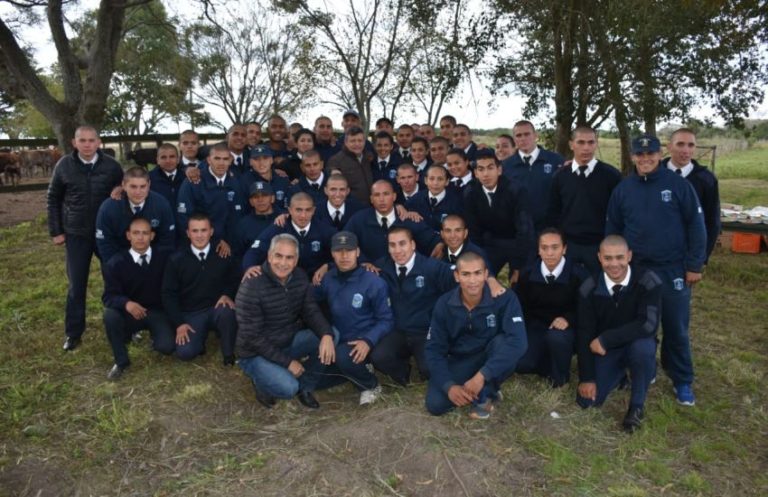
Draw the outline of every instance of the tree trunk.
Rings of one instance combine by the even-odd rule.
[[[573,11],[573,1],[564,5],[560,2],[554,2],[552,9],[552,14],[554,21],[553,29],[554,47],[555,113],[556,128],[554,138],[556,151],[564,156],[570,156],[569,142],[574,113],[573,92],[573,85],[571,77],[573,62],[573,39],[574,31],[572,23],[575,15]]]

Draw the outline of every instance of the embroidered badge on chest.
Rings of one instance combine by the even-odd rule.
[[[177,208],[177,212],[182,213],[186,213],[187,211],[187,209],[185,203],[179,203]]]
[[[486,323],[489,328],[495,328],[496,326],[496,316],[493,314],[489,314],[486,318]]]
[[[680,291],[684,289],[685,283],[683,278],[677,278],[673,280],[674,289],[678,291]]]
[[[664,202],[671,202],[672,196],[672,192],[669,190],[665,190],[661,191],[661,200]]]
[[[321,242],[319,241],[312,241],[311,244],[311,248],[312,252],[319,252],[321,248]]]
[[[389,178],[392,180],[396,179],[397,171],[393,169],[389,171]]]
[[[352,300],[352,304],[351,302],[353,308],[358,309],[362,307],[363,302],[363,298],[362,294],[358,293],[354,293]]]
[[[161,222],[157,219],[152,218],[150,222],[152,228],[156,228],[159,227],[160,223]]]
[[[425,285],[425,280],[423,276],[417,276],[415,281],[417,289],[418,288],[423,288]]]
[[[234,191],[228,191],[227,194],[227,198],[229,202],[230,202],[234,201],[235,193]]]
[[[275,192],[275,196],[277,201],[282,201],[284,198],[284,192],[281,190],[279,190]]]
[[[547,163],[543,165],[543,170],[545,174],[551,174],[553,169],[553,167],[551,164]]]

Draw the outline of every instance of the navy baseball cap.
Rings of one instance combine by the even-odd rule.
[[[273,157],[273,152],[268,146],[264,145],[257,145],[250,150],[250,158],[263,157]]]
[[[355,110],[353,109],[349,109],[344,112],[343,117],[345,117],[349,115],[352,115],[359,119],[360,117],[359,113]]]
[[[269,182],[255,181],[250,187],[250,191],[249,196],[260,195],[272,195],[274,192]]]
[[[331,251],[344,250],[353,250],[358,248],[358,241],[356,236],[354,233],[347,231],[342,231],[333,235],[331,242]]]
[[[661,145],[658,138],[649,134],[645,134],[633,139],[631,146],[631,153],[634,155],[644,153],[650,153],[659,152],[661,149]]]

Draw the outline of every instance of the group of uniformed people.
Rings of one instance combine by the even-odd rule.
[[[291,125],[278,115],[269,119],[269,139],[262,141],[260,124],[232,125],[224,142],[202,148],[194,130],[181,133],[178,147],[163,143],[152,172],[136,166],[126,170],[100,150],[98,131],[85,125],[76,131],[72,152],[57,163],[48,192],[49,227],[54,244],[65,245],[68,279],[64,350],[77,348],[85,328],[85,293],[92,254],[101,257],[104,282],[104,326],[115,359],[107,377],[119,379],[131,364],[126,345],[148,328],[154,349],[187,361],[205,353],[208,332],[219,335],[223,364],[238,364],[252,382],[257,400],[266,407],[293,396],[310,409],[320,407],[313,392],[349,380],[360,392],[360,404],[371,404],[382,392],[375,370],[406,387],[414,374],[428,382],[426,408],[435,415],[467,405],[473,418],[487,418],[500,398],[500,384],[515,372],[540,374],[555,388],[569,383],[572,355],[578,358],[577,402],[584,407],[601,405],[613,389],[630,387],[631,396],[623,427],[630,432],[641,426],[646,392],[656,376],[656,331],[662,325],[661,363],[681,404],[694,405],[693,370],[688,332],[691,287],[699,280],[720,228],[716,177],[694,160],[695,134],[686,127],[670,136],[670,158],[662,160],[659,139],[645,134],[632,141],[633,172],[623,180],[617,169],[596,159],[597,132],[581,125],[571,133],[571,161],[538,146],[535,127],[522,120],[492,148],[474,143],[471,130],[448,115],[441,119],[439,136],[431,126],[401,125],[396,131],[390,119],[378,119],[372,141],[367,139],[355,110],[343,115],[344,133],[336,139],[330,118],[319,116],[313,130]],[[507,266],[508,289],[495,277]]]

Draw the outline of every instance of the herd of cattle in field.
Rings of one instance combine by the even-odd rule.
[[[62,152],[57,148],[49,148],[45,149],[13,151],[8,149],[0,150],[0,185],[8,185],[17,186],[22,177],[29,178],[40,176],[50,176],[54,166],[62,156]]]

